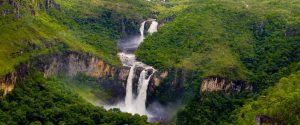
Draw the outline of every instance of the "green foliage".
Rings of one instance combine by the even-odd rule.
[[[171,67],[175,67],[190,70],[194,70],[202,72],[201,77],[210,77],[212,76],[226,78],[232,80],[241,80],[256,84],[261,88],[274,84],[279,78],[267,80],[266,78],[274,73],[278,72],[282,68],[289,65],[294,62],[299,61],[299,38],[298,34],[299,26],[299,11],[295,11],[295,8],[299,8],[297,1],[290,1],[281,6],[272,1],[266,2],[250,0],[248,1],[224,1],[212,0],[208,1],[198,0],[187,0],[178,5],[178,1],[173,1],[166,3],[171,5],[170,11],[175,11],[176,16],[175,20],[166,24],[160,28],[159,32],[149,36],[138,50],[136,54],[143,61],[160,69],[165,69]],[[178,7],[181,11],[176,11]]]
[[[141,1],[130,0],[126,2],[122,1],[96,0],[53,0],[55,1],[54,5],[47,5],[45,0],[25,1],[27,0],[15,0],[10,2],[7,0],[1,2],[0,9],[1,13],[0,18],[0,52],[1,50],[0,59],[0,76],[16,70],[14,68],[21,63],[40,55],[49,53],[49,51],[64,51],[68,50],[89,53],[99,57],[114,65],[121,65],[116,52],[118,52],[116,42],[121,36],[131,34],[137,32],[139,22],[143,19],[143,16],[150,12],[150,8],[155,5]]]
[[[40,74],[31,70],[29,77],[28,75],[25,80],[19,81],[16,87],[12,93],[8,94],[5,98],[0,101],[0,121],[10,125],[15,124],[112,124],[116,125],[131,124],[147,124],[145,115],[143,117],[136,115],[132,116],[131,114],[127,113],[123,113],[116,109],[111,110],[107,111],[100,107],[93,106],[85,101],[76,94],[69,88],[68,88],[64,82],[57,79],[46,79]]]
[[[300,60],[299,28],[300,20],[300,3],[296,0],[281,1],[273,0],[246,0],[242,1],[230,0],[223,1],[217,0],[185,0],[179,1],[175,0],[171,0],[163,5],[167,8],[161,10],[162,12],[159,19],[169,18],[170,15],[175,15],[175,19],[163,25],[158,32],[150,36],[145,40],[136,53],[139,59],[159,69],[165,69],[174,68],[198,72],[200,78],[211,77],[218,77],[225,78],[229,80],[241,80],[254,86],[254,91],[259,92],[275,84],[280,78],[284,77],[297,70],[297,64]],[[205,93],[197,96],[192,100],[178,113],[177,124],[192,124],[196,123],[207,124],[224,124],[233,122],[234,118],[229,119],[235,109],[239,108],[244,104],[245,98],[249,98],[249,95],[241,93],[235,96],[231,95],[225,95],[221,93]],[[297,121],[293,120],[295,117],[299,117],[295,112],[291,116],[291,123],[297,124]],[[298,103],[297,98],[291,97],[290,103]],[[255,120],[251,117],[247,123],[252,125]],[[168,84],[163,82],[161,86],[167,86]],[[272,110],[277,110],[277,107],[273,107]],[[197,91],[199,94],[199,85]],[[253,113],[254,116],[258,112]],[[289,117],[287,115],[282,117]]]
[[[180,101],[181,103],[185,103],[189,101],[194,98],[194,96],[198,94],[201,80],[198,73],[197,72],[193,72],[179,71],[175,69],[170,69],[167,77],[160,82],[160,86],[154,89],[154,91],[148,92],[147,98],[147,102],[157,101],[161,104],[165,104],[172,103]],[[184,83],[181,82],[185,81],[184,82]]]
[[[246,39],[248,34],[244,35],[243,34],[238,36],[233,30],[223,26],[225,22],[222,20],[236,13],[229,8],[223,7],[223,5],[214,5],[213,2],[207,2],[205,7],[200,8],[197,6],[193,6],[176,15],[175,20],[163,26],[158,33],[154,34],[146,39],[136,54],[143,60],[159,68],[177,67],[189,70],[200,70],[203,74],[204,77],[214,76],[225,77],[234,80],[246,80],[247,71],[241,62],[240,62],[238,54],[234,52],[228,44],[231,42],[231,37],[239,37],[239,39]],[[243,43],[246,44],[247,40]]]
[[[231,112],[235,109],[242,106],[245,96],[239,95],[228,95],[220,92],[212,93],[208,92],[206,93],[202,93],[194,98],[193,101],[190,102],[179,111],[177,115],[176,122],[179,125],[193,125],[196,123],[200,123],[204,125],[217,124],[222,124],[222,123],[230,121],[229,117]]]
[[[276,119],[284,121],[289,124],[300,124],[300,113],[299,115],[300,108],[299,104],[300,96],[300,82],[299,80],[300,76],[300,72],[296,72],[288,77],[281,78],[280,80],[275,86],[268,89],[256,100],[250,101],[246,104],[240,109],[235,112],[238,112],[236,116],[237,118],[237,124],[255,124],[255,119],[257,114],[262,114],[270,116]]]
[[[188,72],[197,72],[195,77],[187,78],[187,83],[172,88],[172,83],[177,73],[170,73],[169,77],[162,82],[160,87],[150,98],[156,98],[161,102],[174,101],[178,95],[188,99],[193,98],[178,114],[177,124],[192,124],[196,123],[209,124],[223,124],[235,121],[239,124],[253,124],[255,115],[260,112],[296,125],[299,121],[299,95],[297,85],[299,76],[298,72],[300,56],[300,15],[300,0],[288,0],[284,1],[272,0],[245,0],[241,1],[233,0],[170,0],[160,5],[158,0],[147,2],[140,0],[55,0],[55,5],[47,6],[44,0],[14,0],[12,5],[6,0],[0,3],[0,76],[13,71],[16,66],[37,56],[53,52],[76,51],[88,53],[95,55],[114,65],[121,65],[117,56],[116,40],[123,36],[137,32],[140,21],[151,17],[165,23],[158,32],[148,37],[136,53],[139,59],[159,69],[181,69]],[[145,124],[145,118],[122,113],[116,109],[108,111],[85,102],[81,97],[87,97],[93,100],[97,99],[96,94],[108,99],[111,93],[106,93],[96,84],[94,79],[82,76],[72,80],[44,79],[41,75],[34,73],[18,84],[15,90],[1,101],[0,108],[0,123],[15,124],[96,124],[104,123],[113,124]],[[237,95],[218,93],[203,93],[198,96],[200,79],[206,77],[219,77],[234,80],[244,81],[254,85],[255,90],[263,90],[275,84],[281,78],[278,84],[262,93],[266,95],[265,99],[255,99],[240,109],[235,111],[236,117],[232,111],[242,106],[248,96],[242,93]],[[292,73],[294,74],[287,78],[282,78]],[[67,82],[72,82],[70,91],[70,84],[63,84]],[[88,83],[87,87],[81,83]],[[182,95],[182,91],[188,92]],[[149,14],[159,12],[160,14]],[[231,119],[227,118],[232,115]]]
[[[87,101],[93,104],[94,105],[105,105],[108,101],[108,100],[112,98],[112,96],[111,91],[104,89],[102,85],[101,87],[101,83],[97,82],[97,79],[92,77],[87,76],[83,74],[79,74],[71,78],[64,76],[59,78],[64,80],[66,84],[66,86],[76,93],[82,98]]]

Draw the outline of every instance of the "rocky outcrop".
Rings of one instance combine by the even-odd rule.
[[[152,81],[154,86],[155,85],[157,87],[160,85],[161,81],[161,80],[165,79],[168,75],[169,73],[170,72],[166,70],[162,72],[154,75]]]
[[[0,83],[1,83],[0,85],[0,89],[2,93],[1,94],[5,95],[13,90],[14,87],[17,79],[16,74],[14,71],[13,73],[11,73],[5,76],[1,77],[0,78]]]
[[[231,81],[224,79],[215,77],[213,78],[207,78],[202,81],[201,88],[201,92],[210,92],[217,91],[234,92],[234,91],[239,92],[245,90],[252,91],[252,86],[248,85],[241,81]]]
[[[58,74],[65,74],[69,76],[74,76],[78,74],[78,73],[82,73],[88,76],[94,77],[97,78],[107,77],[111,77],[117,80],[124,81],[126,81],[129,72],[129,68],[125,67],[115,67],[101,59],[87,54],[81,54],[73,52],[70,52],[63,55],[51,55],[50,58],[46,57],[39,58],[39,59],[40,60],[33,64],[35,67],[39,67],[40,71],[44,72],[44,76],[46,77]]]
[[[23,64],[19,66],[18,70],[15,71],[6,75],[2,76],[0,76],[0,98],[2,94],[4,96],[13,90],[18,79],[24,78],[27,73],[28,69],[28,65],[25,65]]]
[[[1,87],[0,89],[3,93],[5,95],[11,91],[12,91],[16,83],[17,79],[23,78],[26,75],[29,68],[35,68],[43,73],[45,77],[56,75],[66,75],[71,77],[77,75],[78,73],[82,73],[89,76],[99,79],[99,82],[103,83],[105,87],[118,86],[118,88],[124,88],[128,76],[129,72],[129,67],[117,67],[110,64],[106,62],[101,59],[91,55],[73,52],[67,52],[63,54],[50,54],[46,56],[42,56],[34,59],[25,64],[21,65],[16,72],[10,73],[0,78]],[[119,93],[125,93],[125,88],[124,92]]]
[[[39,69],[43,72],[44,72],[44,76],[47,77],[58,74],[65,74],[69,76],[74,76],[78,74],[78,73],[82,73],[88,76],[90,76],[96,78],[110,77],[116,80],[121,81],[126,81],[129,73],[130,68],[128,67],[117,67],[110,64],[101,59],[91,55],[72,52],[68,52],[63,55],[56,55],[58,54],[53,55],[52,54],[50,58],[47,57],[39,58],[39,61],[33,65]]]

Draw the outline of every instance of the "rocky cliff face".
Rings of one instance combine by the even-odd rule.
[[[99,79],[100,84],[108,88],[114,88],[116,92],[121,93],[125,93],[125,85],[129,72],[129,67],[119,67],[113,66],[107,63],[101,59],[91,55],[78,53],[74,52],[67,52],[63,54],[50,54],[46,56],[42,56],[34,59],[25,64],[21,65],[16,72],[11,73],[4,76],[0,77],[0,82],[1,84],[0,89],[3,93],[5,95],[11,91],[12,91],[15,85],[17,80],[22,78],[26,75],[29,68],[35,68],[43,73],[46,78],[53,75],[66,75],[72,77],[80,73]]]
[[[78,74],[78,73],[82,73],[88,76],[94,77],[96,78],[111,77],[117,80],[124,81],[126,81],[129,72],[129,68],[127,67],[117,67],[113,66],[99,58],[86,54],[82,54],[73,52],[69,52],[63,55],[57,55],[57,54],[39,58],[39,61],[37,61],[32,65],[37,68],[43,72],[45,77],[48,77],[52,75],[59,74],[65,74],[69,76],[74,76]]]
[[[3,93],[5,95],[13,90],[17,80],[25,76],[27,71],[30,67],[34,67],[43,73],[45,77],[56,75],[66,75],[72,77],[80,73],[99,79],[99,84],[103,84],[104,88],[111,89],[115,92],[115,96],[122,99],[126,92],[125,86],[127,79],[129,73],[130,67],[118,67],[111,65],[107,63],[101,59],[94,56],[88,54],[84,54],[73,52],[67,52],[63,54],[50,54],[46,56],[39,57],[27,63],[22,65],[16,72],[11,73],[4,76],[0,77],[0,89]],[[167,84],[178,92],[180,92],[184,83],[186,82],[186,72],[178,70],[172,71],[171,75],[169,70],[160,72],[156,72],[153,76],[150,82],[148,91],[151,93],[155,92],[160,85],[162,81],[168,77]],[[225,79],[217,78],[207,78],[203,80],[200,88],[201,92],[225,91],[226,92],[235,91],[239,92],[245,90],[252,90],[251,86],[247,85],[240,81],[229,81]],[[135,71],[135,76],[134,83],[138,83],[139,74],[144,68],[137,68]]]
[[[14,71],[13,73],[11,73],[5,76],[1,77],[0,78],[0,84],[1,82],[0,86],[0,89],[3,95],[5,95],[13,90],[14,87],[17,79],[16,74]]]
[[[201,92],[210,92],[217,91],[234,92],[239,92],[244,90],[251,91],[252,91],[252,86],[248,85],[241,81],[230,81],[225,79],[214,77],[210,78],[207,78],[202,81],[201,88]]]
[[[3,76],[0,76],[0,98],[2,94],[3,96],[4,94],[4,96],[13,90],[17,81],[17,79],[20,79],[24,77],[28,70],[28,65],[25,65],[23,64],[19,66],[19,69],[13,72]]]
[[[169,73],[170,72],[166,70],[162,72],[154,75],[152,81],[151,80],[152,84],[153,85],[157,87],[160,85],[161,81],[167,77]]]

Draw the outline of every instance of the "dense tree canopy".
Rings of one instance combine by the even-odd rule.
[[[13,92],[9,94],[0,101],[0,123],[3,124],[15,125],[20,124],[67,124],[71,125],[78,124],[113,124],[117,125],[132,124],[140,125],[141,124],[147,124],[145,116],[134,115],[134,116],[128,113],[121,113],[118,109],[114,109],[107,111],[101,107],[95,106],[87,102],[73,91],[69,88],[67,84],[60,80],[55,78],[45,79],[42,74],[34,71],[31,71],[29,76],[25,80],[19,81],[15,88]]]

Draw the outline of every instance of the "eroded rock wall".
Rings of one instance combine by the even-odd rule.
[[[105,81],[106,87],[113,86],[117,86],[120,88],[124,88],[129,73],[130,67],[125,67],[119,66],[121,67],[114,66],[108,63],[101,59],[91,55],[73,52],[67,52],[63,54],[51,54],[44,56],[38,57],[30,61],[26,65],[24,64],[17,68],[16,72],[10,73],[4,76],[0,77],[0,84],[1,82],[0,90],[2,90],[4,95],[12,91],[15,85],[17,80],[25,76],[28,69],[31,68],[35,68],[43,73],[45,77],[49,77],[55,75],[66,75],[72,77],[80,73],[99,79],[99,81]]]
[[[245,82],[241,81],[233,81],[227,80],[223,78],[211,77],[212,78],[207,78],[202,81],[201,88],[200,87],[201,92],[212,92],[217,91],[234,92],[239,92],[244,90],[251,91],[252,91],[252,86],[246,84]]]
[[[1,85],[0,86],[0,90],[1,90],[3,95],[5,95],[13,90],[14,87],[16,83],[17,77],[15,72],[8,74],[2,77],[0,77],[0,81]]]

